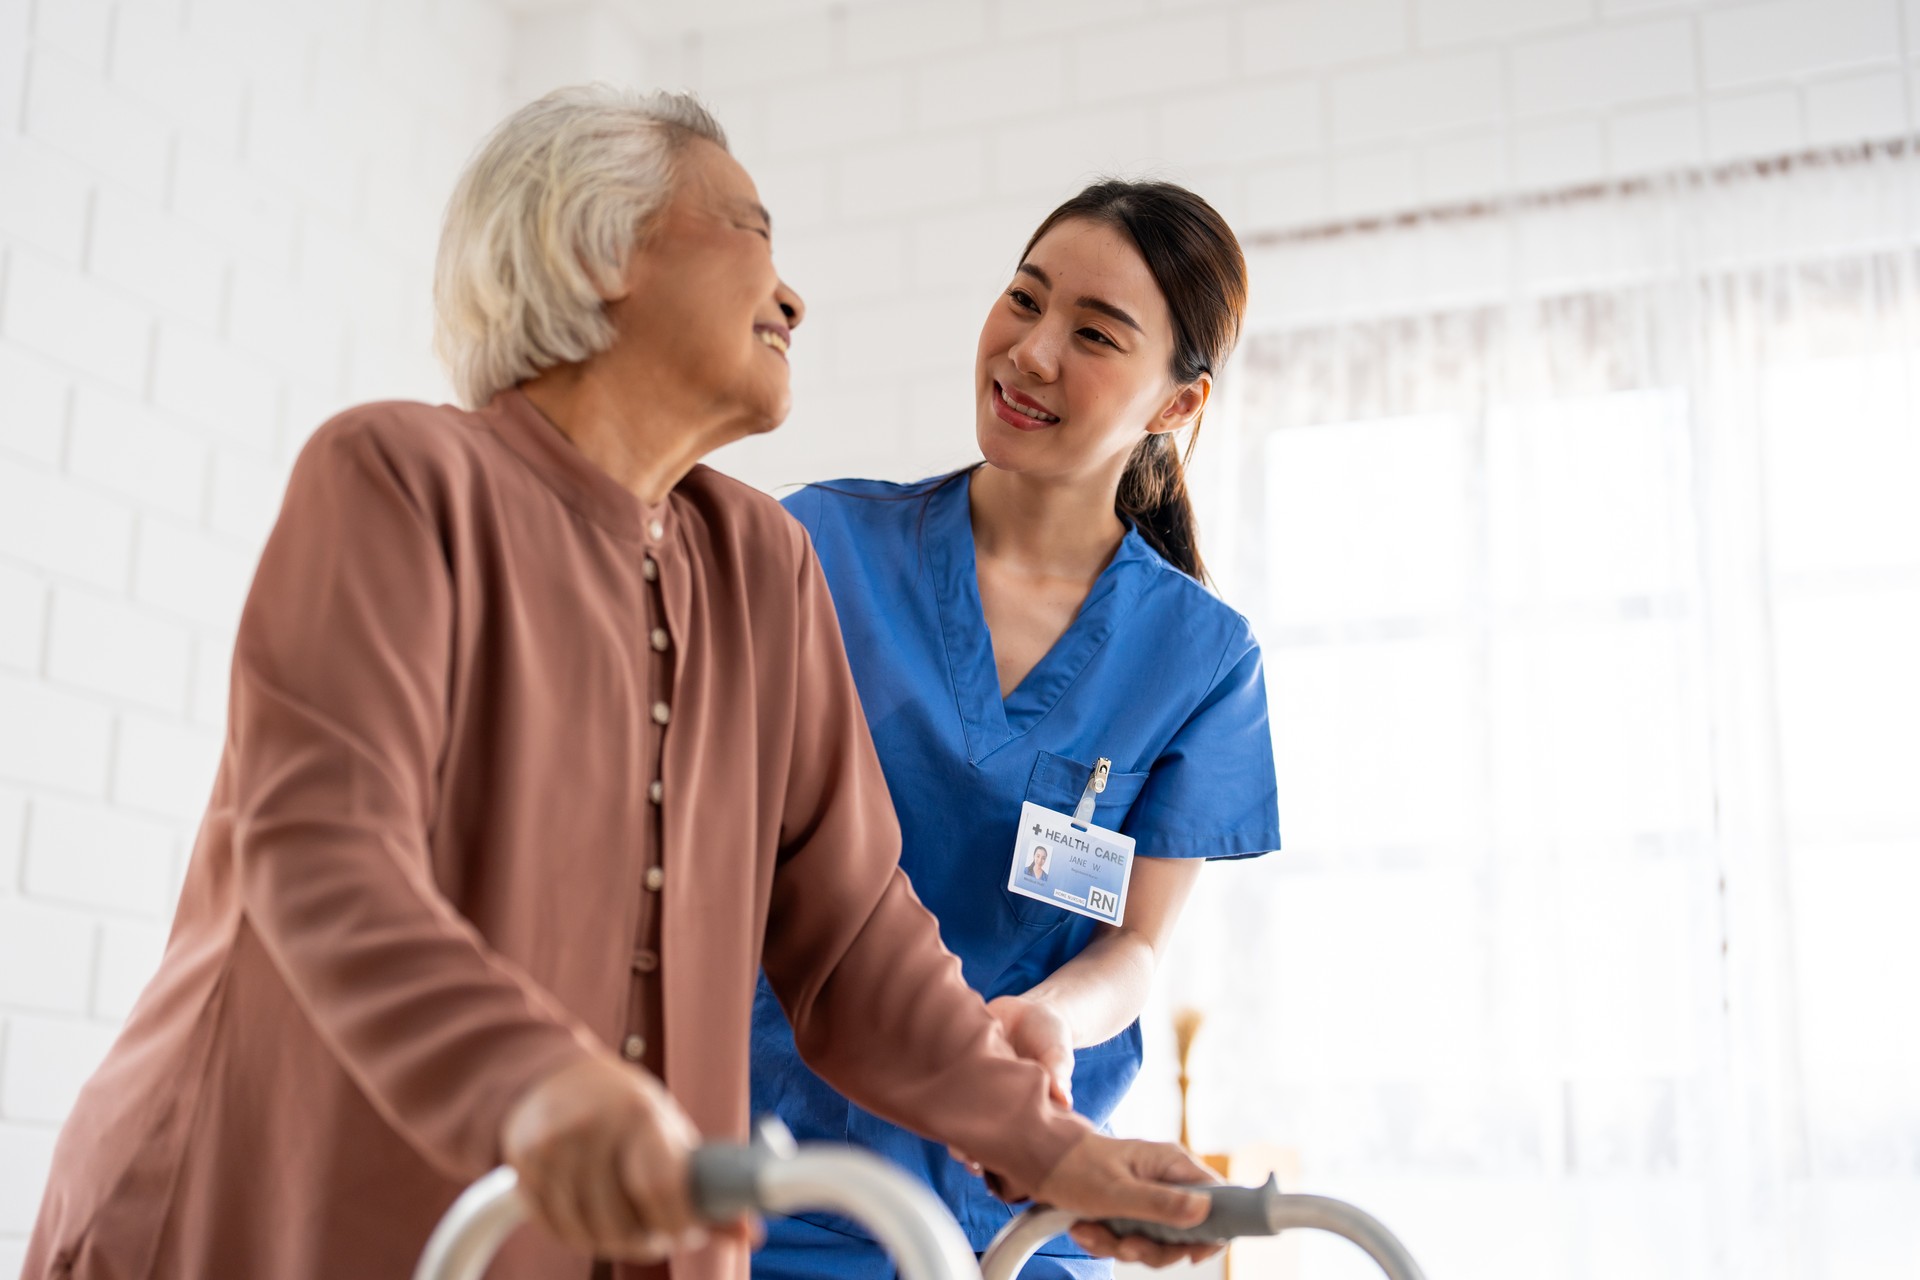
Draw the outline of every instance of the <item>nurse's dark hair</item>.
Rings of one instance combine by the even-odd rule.
[[[1174,330],[1170,372],[1174,385],[1184,387],[1207,373],[1216,378],[1239,339],[1247,303],[1247,267],[1238,240],[1222,216],[1198,194],[1168,182],[1104,179],[1093,183],[1052,211],[1033,233],[1022,253],[1022,261],[1051,229],[1068,219],[1096,222],[1123,232],[1141,253],[1167,304]],[[1200,424],[1197,418],[1182,456],[1170,433],[1148,434],[1134,448],[1116,494],[1116,508],[1165,559],[1198,580],[1207,579],[1184,468],[1197,442]]]

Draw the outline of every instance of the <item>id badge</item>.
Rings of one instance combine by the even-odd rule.
[[[1122,923],[1136,842],[1130,837],[1092,824],[1093,797],[1103,789],[1111,761],[1100,760],[1075,813],[1071,816],[1029,801],[1024,804],[1007,885],[1009,891],[1110,925]]]

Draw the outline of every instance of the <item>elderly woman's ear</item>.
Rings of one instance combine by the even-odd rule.
[[[658,206],[649,216],[649,224],[634,235],[624,255],[616,262],[591,263],[583,254],[581,261],[582,272],[594,282],[594,288],[601,302],[609,306],[628,301],[641,286],[646,265],[645,257],[650,233],[658,233],[661,220],[665,218],[673,198],[670,185]]]
[[[582,362],[607,349],[616,338],[605,304],[628,299],[638,242],[672,201],[681,156],[697,142],[725,149],[725,131],[695,100],[677,95],[627,95],[586,88],[558,91],[510,116],[462,175],[448,204],[435,273],[436,346],[463,404],[479,409],[495,395],[557,365]]]
[[[601,275],[596,277],[596,291],[602,302],[609,304],[625,301],[633,293],[633,286],[629,278],[624,274],[617,276]],[[630,257],[628,265],[630,270],[632,261]]]

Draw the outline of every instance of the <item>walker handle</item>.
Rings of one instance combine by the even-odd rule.
[[[1209,1198],[1210,1207],[1206,1218],[1194,1227],[1182,1228],[1151,1221],[1125,1218],[1104,1220],[1100,1224],[1117,1236],[1142,1236],[1162,1243],[1179,1244],[1218,1243],[1244,1236],[1264,1236],[1273,1234],[1280,1228],[1271,1221],[1272,1202],[1279,1194],[1277,1181],[1271,1178],[1265,1185],[1254,1187],[1226,1185],[1182,1186],[1182,1190],[1197,1192]]]
[[[943,1203],[922,1183],[868,1152],[823,1146],[796,1149],[790,1134],[776,1121],[762,1121],[754,1145],[712,1144],[694,1150],[690,1162],[690,1193],[699,1217],[720,1224],[746,1213],[783,1215],[810,1209],[828,1210],[861,1222],[887,1249],[905,1280],[969,1280],[978,1275],[973,1252]],[[502,1166],[475,1183],[450,1208],[434,1232],[414,1272],[414,1280],[479,1280],[504,1239],[525,1219],[527,1211],[513,1170]]]
[[[1210,1197],[1212,1204],[1208,1217],[1192,1229],[1130,1219],[1106,1219],[1099,1224],[1119,1236],[1134,1235],[1169,1244],[1217,1244],[1239,1237],[1270,1236],[1289,1229],[1306,1228],[1322,1230],[1343,1236],[1363,1249],[1391,1280],[1424,1280],[1423,1272],[1406,1248],[1377,1219],[1347,1203],[1319,1196],[1281,1193],[1273,1178],[1259,1188],[1217,1185],[1184,1187]],[[1075,1214],[1036,1205],[1010,1221],[996,1237],[981,1260],[982,1280],[1014,1280],[1029,1258],[1047,1241],[1067,1231],[1078,1219]]]
[[[760,1179],[769,1162],[792,1158],[797,1148],[785,1127],[777,1121],[762,1121],[751,1145],[716,1143],[701,1146],[692,1152],[689,1164],[690,1197],[696,1213],[704,1222],[719,1224],[744,1215],[764,1212]]]

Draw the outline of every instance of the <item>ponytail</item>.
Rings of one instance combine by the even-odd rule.
[[[1168,562],[1198,581],[1207,582],[1206,570],[1199,552],[1197,521],[1188,492],[1183,461],[1168,432],[1146,435],[1131,454],[1116,496],[1116,513],[1133,523],[1141,537]],[[1189,458],[1194,444],[1191,439],[1186,452]],[[1199,430],[1196,422],[1194,440]]]

